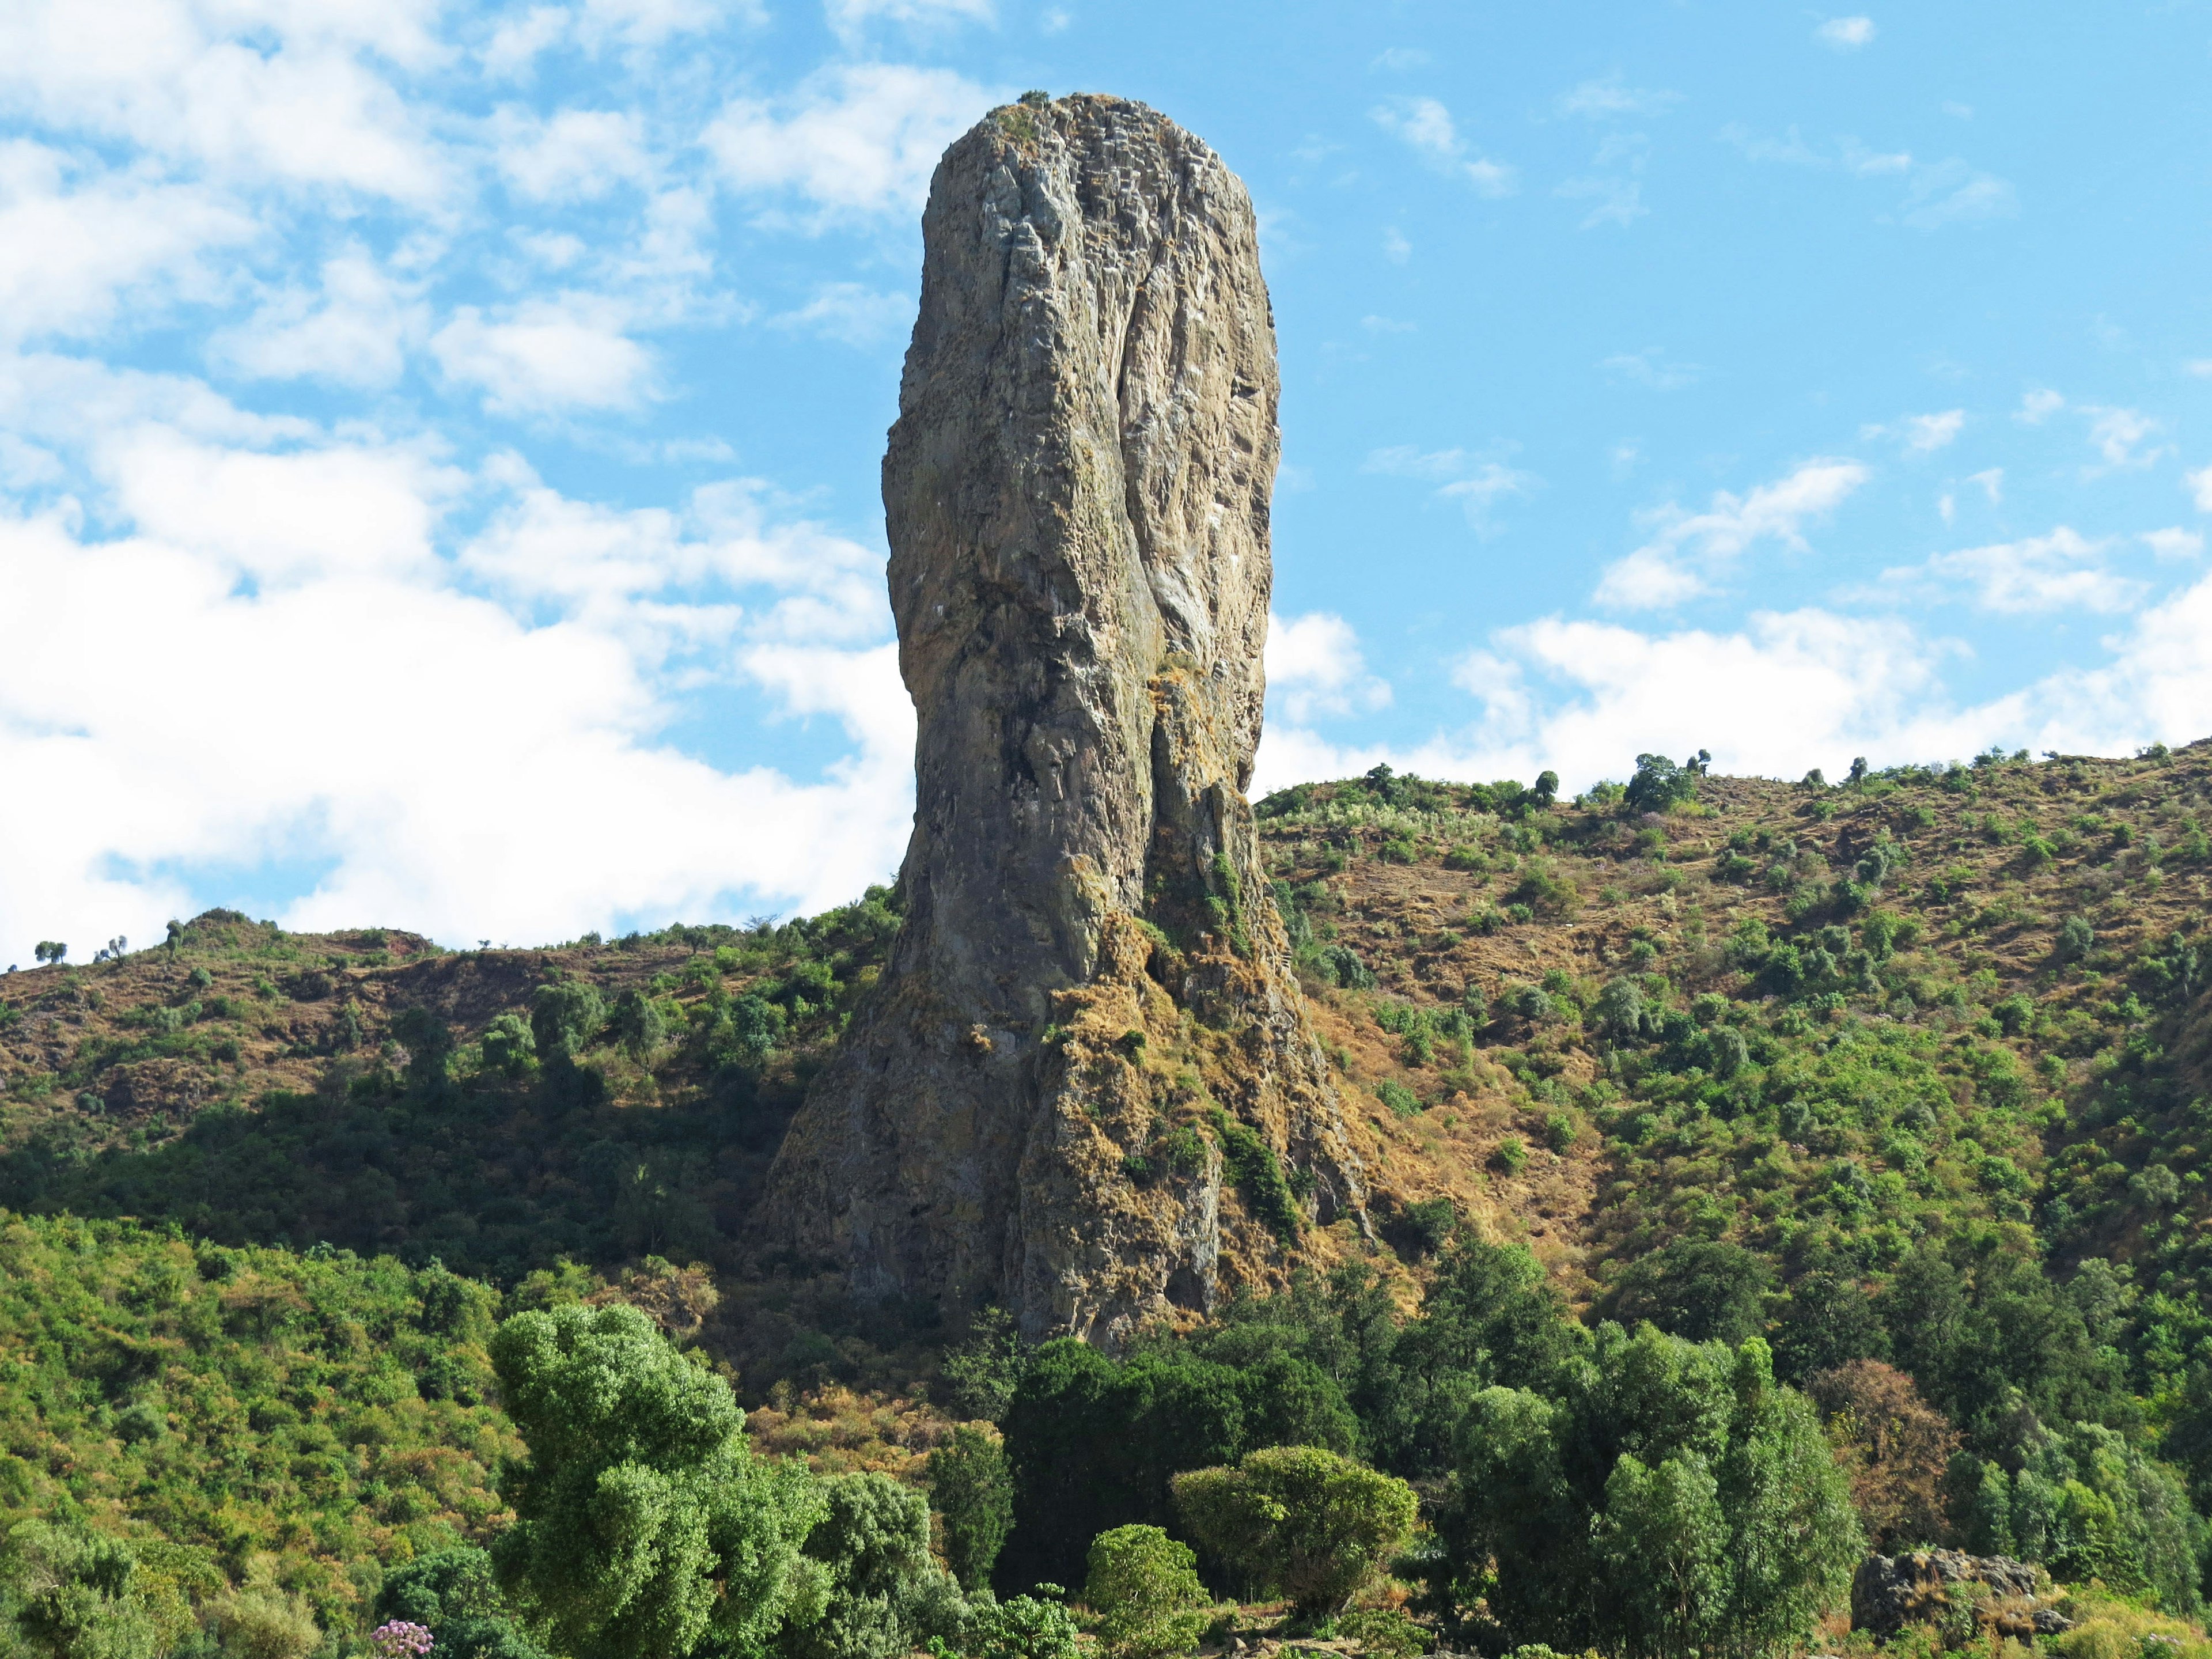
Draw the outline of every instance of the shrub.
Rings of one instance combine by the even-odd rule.
[[[1411,1533],[1419,1506],[1409,1485],[1328,1450],[1310,1447],[1273,1447],[1249,1453],[1237,1467],[1190,1471],[1175,1477],[1176,1507],[1200,1542],[1246,1577],[1253,1587],[1288,1596],[1295,1618],[1310,1626],[1341,1611]]]
[[[1944,1480],[1960,1438],[1946,1418],[1923,1401],[1911,1378],[1884,1362],[1861,1358],[1812,1377],[1807,1389],[1821,1410],[1839,1460],[1849,1474],[1853,1504],[1868,1529],[1871,1546],[1886,1553],[1938,1544],[1945,1539]]]
[[[1209,1601],[1195,1571],[1195,1558],[1191,1549],[1155,1526],[1126,1525],[1098,1534],[1090,1547],[1085,1600],[1098,1617],[1098,1632],[1106,1659],[1169,1659],[1193,1649],[1206,1626]]]
[[[605,1018],[604,1004],[592,986],[575,980],[540,986],[533,997],[531,1025],[537,1052],[543,1060],[556,1066],[572,1065],[597,1033]]]
[[[2094,944],[2094,931],[2086,917],[2076,915],[2068,916],[2061,924],[2057,940],[2057,952],[2062,960],[2075,961],[2087,955]]]
[[[1082,1659],[1076,1620],[1060,1600],[1060,1586],[1040,1583],[1037,1595],[1017,1595],[1002,1601],[984,1601],[974,1607],[961,1638],[957,1659]],[[929,1650],[937,1659],[957,1659],[942,1639],[933,1639]]]
[[[1421,1110],[1420,1102],[1412,1091],[1394,1080],[1385,1080],[1377,1085],[1376,1093],[1382,1104],[1395,1115],[1403,1117],[1416,1115]]]
[[[786,1625],[780,1644],[790,1659],[900,1659],[930,1638],[957,1637],[968,1613],[951,1579],[930,1559],[928,1506],[920,1492],[881,1473],[837,1475],[822,1483],[825,1509],[805,1540],[805,1554],[823,1570],[815,1579],[825,1589],[818,1617]]]
[[[1501,1138],[1493,1151],[1492,1156],[1495,1162],[1510,1174],[1518,1174],[1524,1170],[1528,1160],[1528,1152],[1525,1143],[1517,1136],[1510,1134]]]

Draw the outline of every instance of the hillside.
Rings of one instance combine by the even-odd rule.
[[[2197,1337],[2174,1304],[2203,1270],[2201,976],[2212,744],[2133,761],[1982,759],[1967,769],[1880,772],[1838,787],[1686,775],[1680,799],[1632,806],[1615,787],[1545,805],[1537,792],[1382,776],[1287,791],[1261,805],[1265,853],[1323,1036],[1364,1131],[1377,1219],[1408,1297],[1448,1201],[1501,1237],[1526,1237],[1577,1303],[1619,1297],[1620,1271],[1677,1236],[1738,1242],[1772,1266],[1778,1291],[1810,1270],[1880,1275],[1917,1239],[2029,1228],[2059,1266],[2094,1253],[2119,1267],[2142,1363],[2171,1374]],[[396,930],[301,936],[215,911],[152,951],[10,975],[0,1018],[0,1204],[173,1222],[219,1241],[389,1250],[510,1283],[563,1255],[605,1268],[647,1255],[708,1262],[732,1284],[732,1320],[760,1301],[739,1285],[779,1280],[742,1347],[759,1384],[842,1323],[830,1285],[788,1316],[793,1264],[758,1261],[745,1246],[752,1202],[784,1123],[874,974],[897,916],[881,888],[848,908],[770,928],[690,927],[532,950],[449,952]],[[1307,1237],[1293,1256],[1231,1264],[1249,1289],[1279,1284],[1292,1263],[1364,1253],[1349,1221]],[[577,1058],[532,1053],[532,999],[547,983],[580,987],[569,1015]],[[936,1337],[927,1308],[899,1310],[913,1339]],[[876,1356],[846,1354],[848,1373],[884,1380]]]
[[[1287,1388],[1320,1436],[1417,1480],[1437,1480],[1466,1377],[1503,1377],[1481,1320],[1554,1318],[1468,1240],[1530,1245],[1561,1308],[1729,1342],[1765,1334],[1781,1377],[1803,1384],[1857,1358],[1893,1360],[1990,1474],[1945,1499],[1966,1541],[2002,1545],[2038,1470],[2081,1469],[2129,1514],[2170,1478],[2110,1462],[2126,1445],[2173,1460],[2201,1510],[2212,1497],[2204,968],[2212,743],[2127,761],[1984,757],[1970,767],[1865,773],[1841,785],[1714,777],[1656,762],[1571,803],[1539,784],[1462,785],[1376,774],[1283,792],[1260,805],[1263,858],[1370,1184],[1371,1240],[1353,1219],[1290,1226],[1224,1263],[1224,1319],[1157,1339],[1132,1361],[1130,1401],[1182,1387]],[[392,929],[309,936],[210,911],[152,951],[9,975],[0,989],[0,1188],[11,1346],[37,1364],[0,1393],[0,1510],[123,1536],[176,1618],[363,1628],[377,1584],[410,1557],[487,1539],[506,1523],[493,1469],[515,1443],[488,1382],[482,1342],[495,1314],[583,1298],[634,1302],[738,1383],[762,1449],[914,1480],[956,1418],[994,1417],[1019,1445],[1064,1430],[1006,1402],[1029,1363],[1002,1335],[952,1328],[931,1304],[857,1304],[822,1265],[763,1251],[753,1222],[769,1159],[898,928],[897,894],[878,888],[846,908],[773,927],[690,927],[526,951],[451,951]],[[1071,1456],[1147,1447],[1122,1519],[1162,1504],[1174,1434],[1139,1414]],[[1084,1539],[1017,1492],[1014,1560],[1064,1571]],[[1303,1196],[1267,1162],[1239,1167],[1225,1205],[1297,1205]],[[2094,1559],[2052,1533],[2050,1557],[2071,1573]],[[1198,1069],[1178,1085],[1201,1104],[1219,1082]]]

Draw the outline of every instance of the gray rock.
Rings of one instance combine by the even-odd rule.
[[[2002,1557],[1978,1558],[1955,1550],[1939,1549],[1889,1557],[1870,1553],[1855,1573],[1850,1596],[1852,1626],[1888,1641],[1906,1626],[1934,1623],[1962,1600],[1975,1606],[1977,1624],[2020,1638],[2070,1627],[2070,1623],[2037,1599],[2041,1576],[2033,1565]]]
[[[883,472],[902,673],[919,714],[915,825],[902,875],[908,918],[881,978],[792,1126],[762,1212],[773,1244],[842,1266],[861,1293],[938,1300],[952,1310],[1000,1301],[1032,1336],[1070,1333],[1108,1342],[1176,1308],[1208,1309],[1230,1279],[1279,1275],[1285,1234],[1226,1185],[1216,1109],[1255,1132],[1322,1222],[1360,1210],[1363,1187],[1265,881],[1246,790],[1261,720],[1278,390],[1273,327],[1248,192],[1206,146],[1143,105],[1090,95],[998,109],[950,148],[936,172],[925,217],[922,297]]]

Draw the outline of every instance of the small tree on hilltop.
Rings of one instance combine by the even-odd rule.
[[[1407,1483],[1323,1449],[1275,1446],[1251,1452],[1236,1467],[1189,1471],[1174,1478],[1176,1505],[1199,1540],[1260,1586],[1288,1595],[1297,1620],[1316,1625],[1340,1612],[1411,1533],[1419,1510],[1415,1493]]]

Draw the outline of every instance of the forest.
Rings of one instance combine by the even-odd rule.
[[[759,1256],[746,1226],[768,1159],[898,927],[895,888],[814,919],[458,952],[390,930],[310,936],[214,911],[143,949],[0,981],[0,1642],[36,1655],[465,1655],[1152,1656],[1269,1644],[1334,1651],[1703,1656],[2045,1647],[2063,1659],[2199,1654],[2212,1504],[2212,1239],[2204,990],[2212,744],[2113,762],[2008,755],[1784,784],[1641,756],[1626,781],[1564,799],[1555,779],[1468,786],[1375,772],[1259,804],[1274,901],[1376,1182],[1371,1233],[1313,1223],[1294,1184],[1208,1120],[1274,1253],[1232,1263],[1234,1294],[1208,1318],[1150,1332],[1121,1352],[1022,1337],[997,1311],[859,1304],[818,1265]],[[1894,1632],[1850,1628],[1852,1577],[1864,1558],[1938,1546],[2031,1563],[2049,1631],[1965,1590]]]

